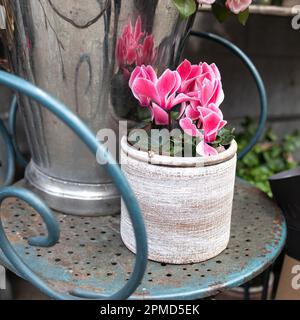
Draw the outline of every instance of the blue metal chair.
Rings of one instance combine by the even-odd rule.
[[[140,283],[146,270],[147,262],[147,244],[145,227],[138,203],[132,190],[118,165],[104,147],[99,143],[94,135],[80,119],[65,106],[43,91],[19,77],[0,71],[0,84],[7,86],[12,89],[33,99],[49,110],[70,127],[87,146],[94,155],[101,155],[106,161],[106,170],[110,174],[120,193],[128,209],[135,233],[137,246],[137,251],[135,267],[131,277],[124,287],[111,296],[106,296],[86,293],[79,291],[70,292],[70,294],[61,294],[52,289],[27,266],[18,255],[7,238],[0,217],[0,246],[9,264],[17,271],[20,276],[29,281],[42,292],[52,298],[57,299],[74,299],[76,295],[78,298],[109,299],[126,299],[134,292]],[[33,207],[41,216],[46,226],[48,232],[47,236],[34,237],[29,239],[29,244],[33,246],[47,247],[52,246],[59,240],[59,226],[54,216],[49,208],[36,196],[33,193],[21,188],[4,186],[0,190],[0,204],[5,199],[11,197],[15,197],[23,200]],[[13,148],[13,143],[9,140],[9,135],[3,124],[0,121],[0,132],[3,136],[7,145],[10,168],[4,185],[9,185],[12,181],[14,174],[13,169],[15,164]]]
[[[124,287],[116,293],[110,296],[104,296],[100,294],[90,293],[77,290],[64,294],[59,293],[52,289],[27,266],[18,255],[6,237],[2,224],[0,224],[0,246],[6,258],[6,264],[48,296],[55,299],[126,299],[136,290],[144,276],[147,264],[147,245],[145,228],[135,196],[118,166],[99,143],[91,131],[83,124],[81,120],[65,106],[38,88],[17,77],[0,71],[0,83],[35,100],[52,112],[72,129],[85,143],[94,154],[100,151],[102,155],[107,161],[106,168],[116,184],[128,208],[135,232],[137,245],[137,252],[134,270],[131,277]],[[18,106],[15,96],[12,102],[9,120],[9,131],[0,121],[0,132],[3,136],[7,145],[8,157],[10,165],[4,187],[0,188],[0,203],[8,197],[17,197],[31,205],[42,217],[48,232],[47,236],[34,237],[29,239],[29,245],[45,247],[52,246],[59,240],[59,226],[55,217],[49,209],[37,196],[27,190],[14,187],[5,187],[13,182],[15,162],[22,166],[26,166],[26,161],[20,152],[16,143],[16,114]],[[261,103],[261,112],[259,124],[255,135],[248,146],[239,154],[239,160],[248,153],[258,140],[263,131],[266,119],[267,107],[266,93],[262,80],[250,59],[238,48],[228,41],[216,35],[191,31],[190,35],[205,38],[217,42],[226,47],[243,60],[255,79],[259,91]],[[232,282],[236,285],[243,283],[236,280]],[[283,232],[280,244],[282,247]],[[272,254],[275,258],[275,250]],[[283,228],[284,223],[280,222]]]

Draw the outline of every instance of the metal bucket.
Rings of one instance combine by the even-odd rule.
[[[160,73],[164,68],[176,66],[182,43],[192,20],[182,20],[171,0],[97,0],[91,1],[69,0],[13,0],[8,2],[14,19],[14,25],[13,39],[7,39],[11,44],[11,61],[16,73],[52,94],[72,109],[95,133],[104,128],[112,128],[118,135],[116,121],[120,119],[129,119],[132,123],[147,115],[137,115],[138,108],[128,88],[128,78],[135,65],[151,63]],[[65,125],[33,102],[20,96],[22,113],[26,124],[26,131],[30,145],[32,159],[26,170],[26,178],[31,186],[39,192],[49,206],[67,214],[96,215],[117,213],[120,209],[120,201],[118,192],[103,168],[97,163],[96,159]],[[137,40],[139,57],[130,55],[130,41],[125,41],[131,28],[131,37],[140,36]]]

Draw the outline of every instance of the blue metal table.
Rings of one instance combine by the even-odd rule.
[[[4,201],[2,208],[2,220],[7,236],[18,253],[27,264],[50,285],[58,291],[64,293],[77,288],[109,295],[118,290],[128,279],[132,271],[134,262],[134,255],[123,245],[119,232],[119,216],[93,217],[89,218],[56,214],[61,230],[60,242],[51,248],[43,248],[28,246],[27,238],[38,235],[44,235],[45,230],[39,215],[21,200],[11,198]],[[249,184],[238,179],[236,185],[233,210],[231,239],[228,248],[217,257],[203,263],[186,265],[167,265],[153,262],[149,262],[145,276],[141,285],[131,298],[136,299],[193,299],[202,298],[214,295],[227,288],[238,286],[250,280],[262,272],[272,264],[283,248],[286,235],[286,227],[284,219],[276,205],[264,194]],[[0,262],[16,272],[8,263],[0,250]],[[23,181],[17,185],[27,187]]]

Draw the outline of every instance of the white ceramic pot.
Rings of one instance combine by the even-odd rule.
[[[237,145],[234,140],[229,148],[216,156],[204,157],[172,157],[150,154],[136,149],[127,143],[128,138],[124,137],[121,142],[121,166],[138,199],[145,222],[148,236],[149,259],[159,262],[178,264],[185,264],[205,261],[220,254],[227,246],[229,241],[235,178]],[[121,216],[121,234],[123,241],[129,250],[135,252],[136,245],[133,231],[126,207],[122,203]]]

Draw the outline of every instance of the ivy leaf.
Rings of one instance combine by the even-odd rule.
[[[172,0],[175,5],[179,11],[182,18],[185,19],[192,15],[196,12],[197,8],[196,3],[194,0]]]
[[[235,129],[233,128],[224,128],[219,131],[216,141],[212,144],[215,146],[220,146],[218,145],[226,146],[230,145],[232,141],[235,137],[234,135]]]
[[[249,8],[248,8],[242,12],[239,13],[238,18],[239,22],[243,25],[245,26],[249,16]]]
[[[228,18],[230,14],[229,10],[225,7],[226,6],[217,2],[212,5],[212,11],[215,16],[219,22],[223,22]]]

